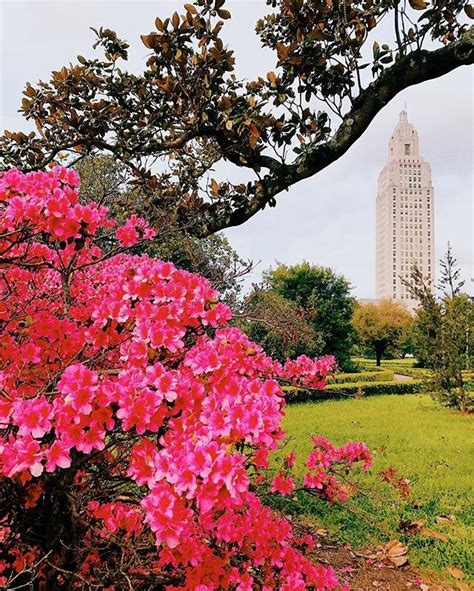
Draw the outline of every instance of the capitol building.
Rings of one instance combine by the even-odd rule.
[[[378,189],[376,203],[376,299],[393,299],[413,308],[418,304],[410,295],[402,280],[409,278],[412,268],[416,265],[424,275],[434,281],[434,193],[431,177],[431,166],[420,156],[418,135],[412,124],[408,122],[407,113],[404,109],[400,114],[399,121],[389,141],[388,159],[378,178]]]

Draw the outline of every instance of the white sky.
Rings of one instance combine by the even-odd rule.
[[[436,258],[441,257],[450,241],[468,283],[473,274],[473,81],[472,69],[462,68],[444,77],[404,91],[378,115],[362,138],[338,161],[314,177],[298,184],[279,196],[277,208],[267,209],[242,226],[225,231],[240,256],[261,262],[250,280],[257,281],[262,270],[278,261],[292,264],[304,260],[332,267],[350,279],[357,297],[374,297],[375,269],[375,204],[377,175],[386,161],[388,140],[405,102],[408,106],[408,117],[419,133],[421,154],[431,164],[435,191],[435,220]],[[49,78],[50,71],[75,60],[77,54],[92,55],[93,34],[88,27],[111,27],[131,44],[129,70],[140,71],[147,53],[138,36],[153,30],[154,17],[167,17],[176,9],[180,10],[185,1],[97,0],[84,1],[0,0],[1,58],[0,131],[26,129],[25,123],[18,112],[24,82]],[[251,79],[274,68],[274,60],[271,53],[262,49],[254,30],[255,21],[268,11],[264,0],[231,0],[232,18],[225,26],[225,38],[237,54],[237,75]]]

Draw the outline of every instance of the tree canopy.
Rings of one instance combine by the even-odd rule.
[[[407,329],[413,323],[413,318],[409,311],[401,304],[397,302],[389,300],[383,300],[376,303],[359,304],[354,311],[353,324],[361,341],[373,350],[376,356],[377,365],[380,366],[381,359],[388,348],[396,346],[399,340]]]
[[[264,287],[268,292],[272,292],[292,303],[295,310],[300,309],[299,318],[299,324],[303,323],[312,330],[301,331],[302,338],[301,342],[294,342],[297,352],[303,342],[307,348],[308,354],[330,354],[335,356],[340,367],[344,369],[351,369],[350,353],[354,333],[351,322],[355,299],[350,295],[351,285],[344,277],[335,273],[332,269],[304,262],[297,265],[291,266],[280,264],[275,268],[268,271],[264,274]]]
[[[147,191],[150,207],[173,214],[177,223],[201,237],[244,222],[266,206],[275,206],[277,195],[299,181],[317,173],[342,156],[363,133],[379,111],[403,89],[440,76],[474,61],[474,29],[465,22],[474,17],[474,8],[464,0],[436,0],[430,5],[424,0],[355,0],[351,2],[308,0],[267,0],[270,13],[255,26],[263,46],[275,51],[275,68],[253,80],[239,79],[234,72],[234,52],[224,44],[223,24],[231,15],[223,0],[198,0],[185,6],[184,13],[156,19],[155,30],[141,39],[150,52],[142,74],[127,73],[122,64],[128,58],[128,44],[107,27],[96,30],[96,44],[104,54],[94,59],[78,56],[76,63],[58,68],[46,82],[26,86],[20,111],[38,130],[29,134],[6,131],[0,139],[0,155],[3,167],[16,166],[25,171],[41,169],[60,160],[70,164],[90,153],[108,153],[126,164],[132,181]],[[216,164],[224,161],[247,171],[244,182],[234,183],[214,172]],[[385,23],[390,23],[391,35],[387,35]],[[383,22],[385,43],[381,43]]]

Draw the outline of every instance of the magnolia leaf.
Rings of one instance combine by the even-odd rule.
[[[267,73],[267,78],[270,82],[272,86],[275,86],[276,84],[277,77],[275,73],[272,71]]]
[[[315,533],[319,536],[322,537],[326,537],[328,534],[329,533],[327,529],[318,528]]]
[[[233,126],[233,124],[231,120],[227,120],[225,125],[227,130],[231,130]]]
[[[154,49],[156,46],[156,42],[158,38],[158,36],[156,33],[152,33],[148,35],[141,35],[140,37],[143,44],[149,49]]]
[[[446,569],[451,575],[452,576],[457,579],[462,579],[465,577],[465,573],[460,569],[456,567],[452,566],[447,566]]]
[[[224,9],[218,9],[217,12],[220,18],[225,19],[223,20],[229,19],[231,18],[231,14],[228,10]]]
[[[367,28],[370,30],[376,27],[376,20],[374,16],[373,15],[369,15],[369,16],[367,19]]]
[[[399,529],[408,535],[414,535],[418,534],[421,530],[425,522],[426,521],[422,519],[413,521],[407,520],[400,520]]]
[[[176,29],[179,27],[180,17],[179,19],[179,14],[176,12],[174,12],[172,16],[172,24],[175,30]]]
[[[195,15],[196,13],[197,15],[197,11],[196,7],[192,4],[185,4],[184,7],[186,10],[188,12]]]
[[[219,193],[220,186],[219,185],[215,179],[212,179],[210,184],[211,190],[212,193],[217,196]]]
[[[155,20],[155,26],[159,31],[163,32],[165,29],[166,28],[162,20],[158,17]]]
[[[282,43],[278,43],[275,45],[278,55],[279,58],[284,60],[285,59],[288,57],[288,48]]]
[[[428,3],[423,0],[409,0],[410,5],[413,9],[418,10],[424,10],[428,5]]]
[[[466,5],[464,8],[464,10],[466,14],[470,19],[474,19],[474,5]]]
[[[250,134],[253,137],[257,139],[261,136],[260,131],[254,123],[251,123],[249,128]]]

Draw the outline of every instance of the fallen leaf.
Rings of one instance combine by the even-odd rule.
[[[440,515],[435,518],[435,521],[440,524],[444,524],[456,521],[456,517],[453,515]]]
[[[408,560],[408,548],[402,544],[397,540],[392,540],[386,544],[382,552],[382,557],[384,558],[396,566],[401,566],[405,564]]]
[[[460,569],[456,567],[452,566],[447,566],[446,569],[454,578],[458,579],[462,579],[465,577],[465,573]]]
[[[328,530],[324,529],[317,529],[316,532],[317,535],[323,537],[327,536],[328,534]]]
[[[435,530],[428,529],[426,528],[422,528],[420,532],[423,535],[427,537],[431,537],[442,541],[448,541],[448,537],[442,533]]]
[[[426,521],[422,519],[413,521],[407,520],[400,520],[399,529],[408,535],[414,535],[419,534],[425,522]]]
[[[463,582],[457,582],[456,585],[458,590],[461,591],[471,591],[471,589],[469,585],[467,583]]]

